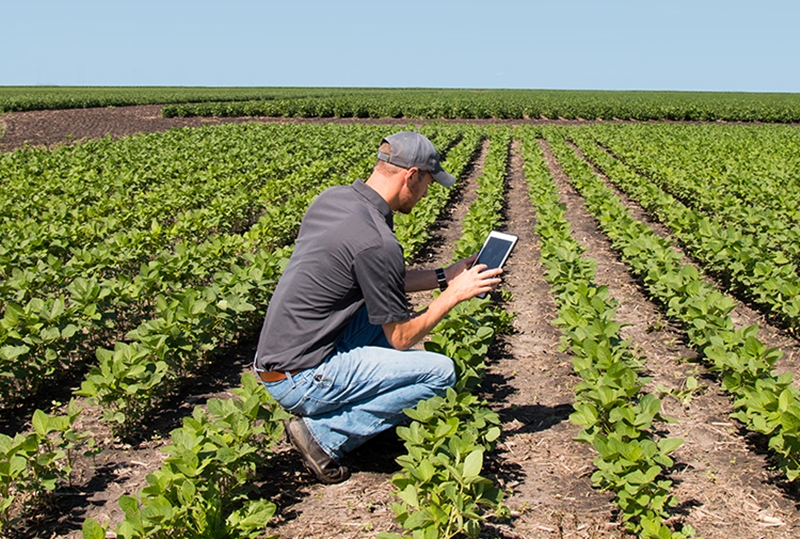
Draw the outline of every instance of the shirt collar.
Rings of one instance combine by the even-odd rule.
[[[384,217],[388,226],[393,229],[393,213],[388,204],[380,194],[369,186],[361,179],[356,179],[351,186],[378,209]]]

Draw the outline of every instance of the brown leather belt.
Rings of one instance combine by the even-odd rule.
[[[261,380],[267,383],[271,383],[281,381],[287,378],[285,371],[256,371]],[[304,369],[299,369],[289,372],[293,376],[302,371]]]

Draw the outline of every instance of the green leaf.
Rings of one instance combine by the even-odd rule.
[[[779,396],[779,408],[781,411],[785,411],[789,409],[790,405],[794,402],[795,398],[789,388],[782,390]]]
[[[480,473],[483,462],[483,449],[476,449],[467,456],[464,461],[463,475],[465,480],[477,477]]]
[[[436,471],[434,466],[429,459],[425,459],[420,462],[418,466],[417,471],[422,481],[426,482],[430,481],[433,477]]]
[[[134,528],[134,529],[143,533],[144,529],[142,523],[141,514],[138,501],[133,497],[126,495],[122,495],[119,500],[118,504],[125,514],[125,523]]]
[[[486,433],[485,438],[488,442],[493,442],[501,436],[502,432],[501,428],[496,426],[491,426]]]
[[[41,410],[37,409],[33,415],[32,421],[32,425],[36,434],[42,437],[46,436],[49,431],[49,418],[46,413]]]
[[[250,530],[259,529],[260,533],[275,513],[276,509],[275,504],[266,500],[261,499],[250,502],[240,510],[238,516],[240,519],[237,524],[237,529]]]
[[[403,501],[410,506],[414,508],[419,508],[419,503],[418,499],[417,490],[414,485],[410,484],[400,491],[395,494]]]
[[[105,539],[106,533],[105,528],[92,518],[87,518],[84,522],[82,528],[82,533],[83,539]]]
[[[683,444],[683,439],[679,438],[662,438],[656,443],[659,449],[662,454],[669,454]]]
[[[403,523],[403,527],[407,529],[417,529],[424,528],[435,522],[432,514],[429,508],[423,508],[410,514],[408,518]]]

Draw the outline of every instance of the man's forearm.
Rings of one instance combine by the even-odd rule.
[[[405,292],[414,292],[427,290],[431,290],[437,288],[438,284],[436,279],[435,270],[432,269],[428,270],[407,270],[405,278]]]
[[[444,268],[448,283],[447,287],[442,293],[435,297],[427,308],[402,321],[383,324],[384,332],[391,346],[399,350],[408,349],[419,341],[436,326],[454,306],[479,294],[489,292],[501,282],[498,276],[503,272],[500,268],[487,270],[485,265],[470,267],[475,257],[473,256]],[[415,270],[406,272],[406,292],[436,288],[437,284],[435,270]]]
[[[406,320],[383,325],[384,332],[391,346],[399,350],[405,350],[412,347],[428,334],[446,315],[458,302],[456,298],[445,292],[434,299],[428,307],[416,313]]]

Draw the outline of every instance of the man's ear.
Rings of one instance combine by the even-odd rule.
[[[414,174],[419,172],[419,169],[416,167],[412,167],[408,169],[407,168],[404,178],[406,185],[407,185],[413,176]]]

